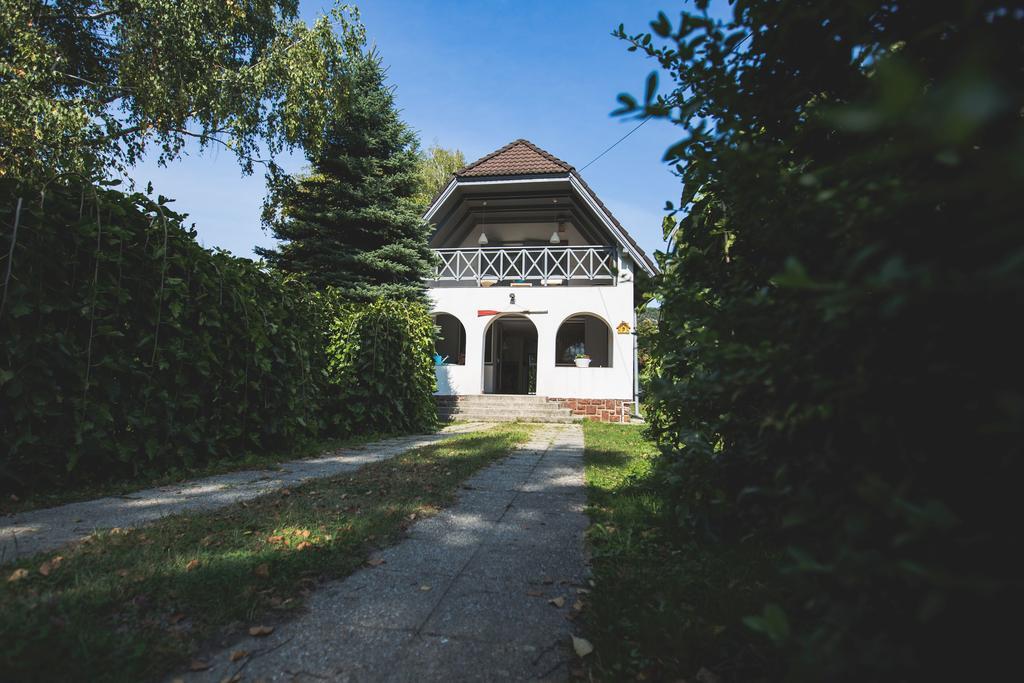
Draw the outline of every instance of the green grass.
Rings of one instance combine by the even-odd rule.
[[[690,680],[703,667],[725,680],[756,680],[769,674],[771,654],[764,651],[742,623],[742,617],[758,613],[774,591],[769,551],[750,545],[717,544],[683,533],[671,518],[671,504],[653,471],[659,453],[638,426],[584,423],[586,474],[591,525],[588,536],[593,556],[593,588],[584,611],[584,628],[596,651],[586,659],[593,680]]]
[[[0,515],[51,507],[79,501],[126,494],[148,488],[169,485],[207,476],[248,469],[272,469],[289,460],[313,457],[329,451],[360,446],[371,442],[396,436],[398,434],[376,434],[372,433],[343,438],[313,439],[300,444],[289,450],[252,453],[242,456],[216,460],[197,467],[185,467],[157,472],[143,472],[130,479],[92,483],[77,483],[72,487],[38,491],[22,496],[0,496]]]
[[[214,512],[172,517],[134,531],[98,533],[78,546],[3,566],[0,581],[0,680],[55,680],[134,681],[157,678],[190,660],[213,636],[230,639],[253,625],[273,624],[301,606],[303,599],[320,581],[345,576],[363,564],[373,548],[393,542],[413,519],[432,514],[451,501],[460,483],[477,470],[502,457],[528,438],[530,427],[515,423],[482,432],[461,435],[363,468],[351,474],[313,482]],[[42,563],[62,555],[62,563],[45,577],[38,571]],[[28,577],[12,582],[7,578],[17,569],[27,569]]]

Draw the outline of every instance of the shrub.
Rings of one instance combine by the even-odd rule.
[[[670,117],[682,126],[684,138],[666,154],[683,177],[682,212],[672,224],[674,244],[664,258],[651,421],[664,454],[662,474],[673,487],[677,518],[683,526],[729,543],[746,537],[786,549],[777,569],[791,578],[792,591],[745,621],[751,634],[779,647],[791,678],[802,680],[914,680],[992,677],[1013,653],[1008,629],[1022,601],[1019,485],[1024,441],[1023,328],[1013,323],[1024,297],[1020,220],[1024,163],[1021,14],[1005,2],[953,3],[914,2],[808,3],[792,1],[738,0],[724,23],[696,11],[673,23],[663,14],[652,24],[653,34],[625,35],[633,48],[657,58],[675,82],[671,93],[657,97],[657,76],[652,74],[643,104],[623,96],[627,111]]]
[[[328,351],[328,368],[333,400],[340,402],[333,414],[334,425],[341,431],[424,431],[436,427],[436,409],[433,397],[435,382],[433,355],[435,329],[427,307],[422,303],[381,299],[368,305],[349,305],[342,308],[333,325]]]

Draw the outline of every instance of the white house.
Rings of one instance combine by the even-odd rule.
[[[435,357],[439,396],[442,411],[455,412],[462,398],[491,394],[532,394],[531,405],[558,409],[562,413],[609,421],[628,420],[636,388],[635,279],[640,270],[652,276],[657,268],[572,166],[521,138],[457,171],[424,215],[435,227],[431,242],[440,262],[428,285],[436,323],[441,331]],[[576,355],[589,355],[589,367],[578,366]]]

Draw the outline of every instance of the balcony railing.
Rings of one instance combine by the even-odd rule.
[[[434,250],[440,260],[431,281],[438,282],[454,282],[486,286],[493,285],[537,284],[546,286],[587,282],[594,284],[612,285],[616,283],[617,263],[615,247],[591,246],[541,247],[526,247],[447,248]]]

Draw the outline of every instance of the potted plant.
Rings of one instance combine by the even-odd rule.
[[[576,367],[581,368],[588,368],[591,362],[591,358],[587,354],[583,353],[577,353],[575,357],[575,363]]]

